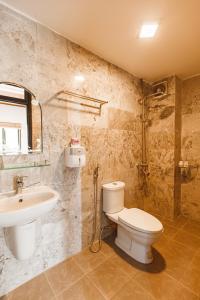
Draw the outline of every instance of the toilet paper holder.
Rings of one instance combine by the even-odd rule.
[[[85,166],[86,162],[85,148],[82,146],[75,146],[77,147],[67,146],[69,147],[65,147],[65,163],[66,167],[72,168],[76,168]]]
[[[196,172],[194,173],[198,172],[199,165],[197,164],[193,165],[188,163],[190,162],[186,161],[179,161],[179,162],[178,166],[180,170],[180,174],[183,182],[187,182],[193,179],[193,178],[197,175],[193,174],[193,170],[196,169]]]

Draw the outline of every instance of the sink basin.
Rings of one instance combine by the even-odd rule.
[[[35,220],[42,215],[50,211],[56,204],[59,198],[59,194],[54,190],[46,186],[35,186],[35,187],[24,189],[21,194],[17,194],[13,191],[5,193],[0,194],[0,227],[5,227],[16,226],[26,224],[31,222]]]

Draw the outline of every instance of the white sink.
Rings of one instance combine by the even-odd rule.
[[[47,186],[35,186],[35,187],[24,189],[21,194],[15,194],[15,191],[0,194],[0,227],[4,227],[17,226],[29,223],[35,220],[42,215],[50,211],[56,204],[59,198],[59,194],[55,191]]]

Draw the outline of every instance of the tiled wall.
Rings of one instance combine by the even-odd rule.
[[[126,181],[125,201],[127,206],[137,205],[138,185],[138,180],[136,164],[139,160],[141,151],[140,122],[138,116],[141,110],[137,100],[141,97],[140,90],[140,83],[138,79],[101,59],[46,28],[27,19],[0,5],[0,80],[16,82],[25,86],[35,93],[42,103],[43,117],[44,152],[40,155],[32,155],[21,157],[4,157],[4,164],[9,163],[47,159],[51,162],[51,167],[0,172],[0,191],[6,191],[13,188],[13,176],[22,174],[29,176],[25,184],[31,184],[39,181],[52,187],[59,191],[60,199],[57,208],[38,221],[37,248],[34,255],[30,260],[22,262],[16,260],[6,247],[2,228],[0,232],[0,295],[30,279],[56,263],[75,253],[88,244],[91,236],[93,207],[93,180],[92,176],[94,167],[99,163],[99,206],[100,204],[100,187],[103,182],[117,179]],[[101,116],[71,110],[64,105],[51,100],[47,106],[44,102],[61,89],[73,90],[94,97],[107,100],[109,103],[103,107]],[[67,169],[64,165],[64,147],[75,134],[79,137],[87,152],[87,165],[81,171],[74,169]],[[84,83],[76,82],[74,76],[78,74],[82,74],[85,78]]]
[[[191,171],[187,180],[182,183],[182,187],[181,210],[182,214],[198,221],[200,221],[200,156],[200,76],[197,76],[184,81],[183,80],[182,103],[182,159],[189,161],[190,165],[194,166]]]
[[[147,196],[144,195],[144,206],[146,210],[159,214],[168,218],[172,218],[179,213],[180,199],[180,179],[177,175],[177,170],[175,167],[180,159],[180,132],[181,126],[180,109],[181,105],[180,100],[180,95],[181,91],[179,79],[174,76],[162,80],[168,82],[168,96],[163,98],[149,98],[147,101],[148,121],[147,132],[147,149],[150,175],[148,178],[148,187]]]
[[[199,173],[200,165],[200,88],[200,75],[183,81],[174,76],[167,79],[169,96],[160,100],[151,99],[147,101],[148,111],[147,145],[150,174],[148,181],[148,191],[147,196],[144,196],[144,208],[147,210],[169,218],[172,218],[180,213],[194,220],[200,221],[200,203],[199,198],[200,190],[199,185],[200,177]],[[181,178],[180,170],[177,165],[180,159],[188,161],[191,168],[186,178]]]

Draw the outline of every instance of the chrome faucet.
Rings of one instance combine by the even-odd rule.
[[[26,176],[17,176],[15,177],[16,189],[16,194],[21,194],[24,186],[24,178],[28,177]]]

